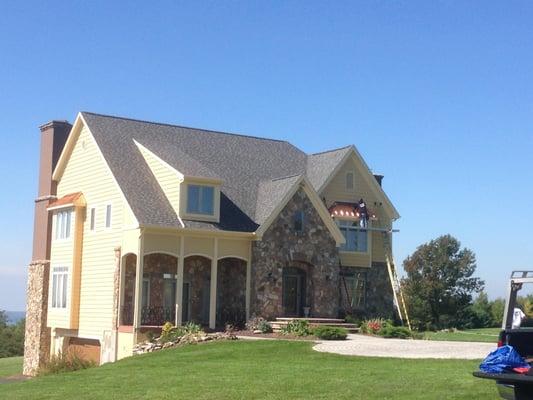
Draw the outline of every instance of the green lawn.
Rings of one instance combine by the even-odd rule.
[[[22,365],[23,357],[10,357],[8,358],[0,358],[0,378],[23,373],[22,372]]]
[[[367,400],[378,399],[498,399],[494,383],[473,378],[471,372],[477,368],[478,362],[459,360],[407,360],[343,356],[319,353],[312,350],[312,343],[285,341],[241,341],[221,342],[187,346],[134,357],[88,370],[43,377],[23,382],[0,385],[0,399],[145,399],[363,399]]]
[[[499,328],[484,328],[480,329],[474,329],[462,331],[450,332],[424,332],[424,338],[430,340],[455,341],[480,342],[484,342],[495,343],[498,341],[498,335],[501,329]]]

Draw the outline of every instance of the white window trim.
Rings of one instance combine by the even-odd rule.
[[[63,241],[64,242],[70,241],[73,235],[73,229],[75,225],[75,213],[73,207],[68,207],[64,208],[58,209],[54,212],[53,221],[53,240],[59,242]],[[69,212],[70,216],[69,235],[61,238],[61,233],[58,237],[58,229],[60,228],[59,223],[59,216],[60,214],[64,215]],[[66,230],[66,225],[65,228]]]
[[[366,251],[355,251],[339,249],[339,252],[344,254],[348,254],[355,255],[353,254],[364,255],[369,255],[371,252],[371,233],[372,232],[367,229],[356,226],[354,227],[350,227],[354,230],[360,231],[362,230],[366,230],[367,236],[367,247]],[[337,226],[342,227],[337,222],[341,220],[344,221],[358,222],[358,220],[343,218],[335,218],[335,223],[336,221]],[[371,224],[371,222],[369,219],[367,228],[370,228]]]
[[[200,221],[219,222],[220,214],[220,202],[221,196],[219,183],[207,183],[199,181],[193,180],[184,180],[180,185],[180,217]],[[188,191],[189,185],[206,186],[213,187],[214,191],[214,195],[213,214],[201,214],[191,213],[187,212],[188,200]]]
[[[104,211],[104,228],[105,230],[109,230],[112,229],[113,225],[113,203],[109,202],[105,204]],[[109,227],[107,224],[107,220],[108,214],[107,209],[108,211],[108,207],[110,207],[109,223]]]
[[[56,265],[51,267],[50,271],[50,275],[49,304],[50,309],[59,311],[68,310],[70,303],[70,273],[71,269],[70,266],[62,265]],[[64,306],[62,306],[54,305],[54,300],[62,300],[63,296],[63,292],[65,292],[65,302]],[[54,296],[54,276],[62,277],[62,279],[57,280],[58,284],[58,288],[56,291],[56,296]],[[65,281],[63,277],[66,276],[66,288],[64,285]],[[56,269],[65,269],[65,271],[56,271]],[[60,297],[55,299],[53,298],[59,296]],[[61,290],[58,290],[60,286]]]

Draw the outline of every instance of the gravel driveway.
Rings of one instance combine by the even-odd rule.
[[[345,355],[369,356],[378,357],[419,358],[462,359],[482,359],[496,348],[496,344],[486,343],[441,341],[419,340],[388,339],[351,333],[346,341],[322,341],[313,347],[314,350],[321,352],[327,352]]]

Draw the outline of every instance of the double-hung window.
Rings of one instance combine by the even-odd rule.
[[[56,213],[55,235],[55,239],[67,239],[70,237],[71,229],[71,222],[72,210],[66,210],[64,211],[60,211]]]
[[[364,229],[361,229],[355,221],[345,220],[338,220],[337,222],[340,230],[344,237],[346,242],[339,248],[343,251],[352,252],[368,252],[368,231]]]
[[[52,293],[51,304],[52,308],[67,308],[68,286],[68,267],[57,266],[52,268]]]
[[[187,213],[192,214],[214,215],[214,186],[188,185]]]

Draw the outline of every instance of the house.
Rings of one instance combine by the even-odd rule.
[[[245,321],[253,315],[270,319],[282,316],[338,317],[355,308],[369,316],[391,316],[393,312],[393,292],[386,262],[391,250],[390,231],[398,213],[380,185],[382,177],[373,175],[354,145],[308,155],[289,142],[81,112],[72,126],[66,121],[53,121],[41,127],[41,154],[38,196],[36,200],[33,259],[29,267],[27,325],[24,373],[34,373],[39,364],[58,351],[74,348],[103,363],[129,356],[135,343],[143,339],[145,333],[169,321],[179,325],[191,320],[212,328]]]

